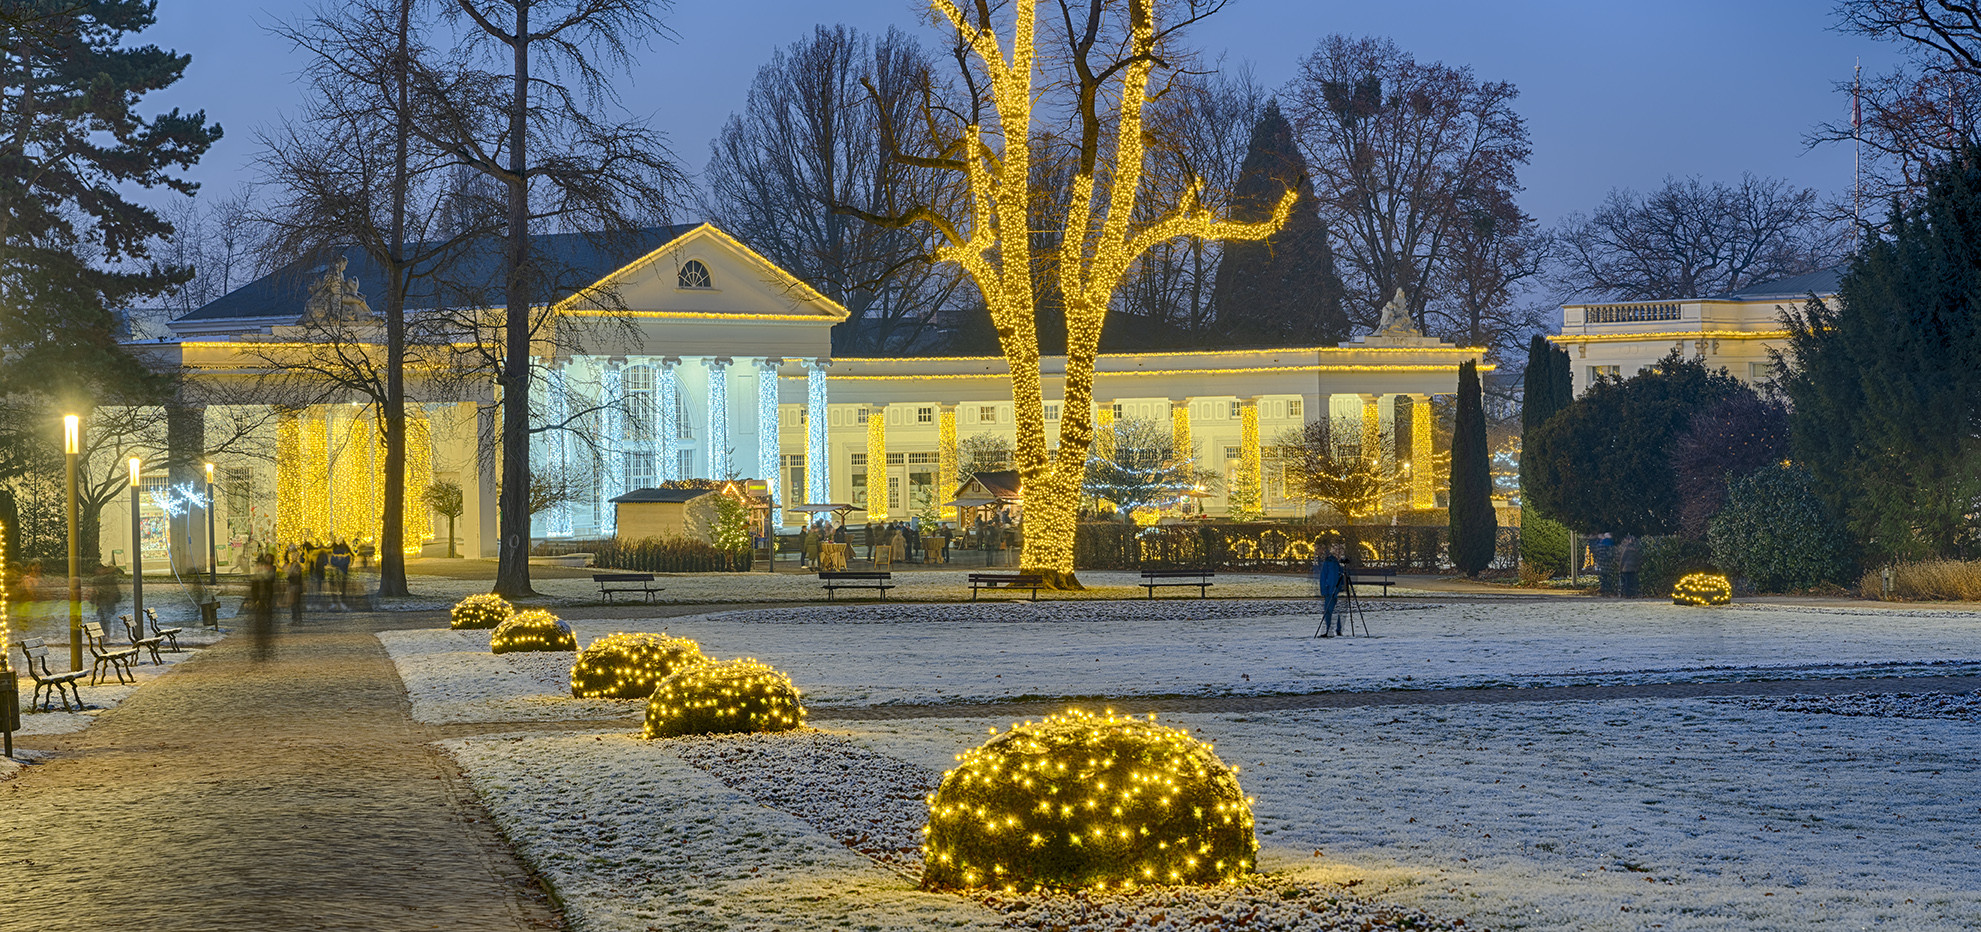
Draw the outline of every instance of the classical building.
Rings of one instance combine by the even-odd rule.
[[[1606,375],[1629,377],[1676,350],[1756,385],[1774,378],[1768,351],[1782,349],[1788,334],[1782,327],[1782,313],[1815,296],[1825,300],[1835,299],[1841,274],[1837,268],[1795,277],[1757,284],[1718,297],[1614,303],[1575,303],[1563,305],[1561,334],[1550,339],[1570,353],[1573,364],[1575,394],[1581,394],[1598,378]]]
[[[544,289],[532,469],[569,491],[535,516],[534,537],[588,539],[617,533],[615,498],[672,479],[749,477],[762,480],[787,527],[805,520],[791,505],[850,502],[872,517],[951,516],[957,444],[975,433],[1015,434],[1005,363],[998,357],[833,358],[829,333],[848,311],[709,224],[655,229],[602,246],[570,233],[537,238],[562,269],[561,284]],[[384,277],[354,249],[331,265],[285,268],[171,322],[172,338],[133,345],[162,368],[182,367],[192,388],[170,414],[175,462],[216,462],[216,528],[222,565],[245,539],[374,538],[383,473],[375,411],[366,392],[326,384],[326,371],[376,366],[380,342],[376,311]],[[1386,331],[1341,346],[1103,355],[1095,373],[1098,422],[1145,417],[1167,426],[1200,464],[1227,476],[1260,462],[1260,447],[1323,415],[1401,460],[1431,457],[1430,397],[1455,391],[1457,366],[1482,352],[1425,338],[1394,322]],[[495,390],[478,340],[418,346],[409,372],[408,543],[444,552],[447,520],[431,513],[418,494],[431,482],[453,482],[464,491],[457,532],[467,555],[494,555],[496,542]],[[203,567],[206,533],[191,509],[174,521],[170,491],[193,479],[191,465],[147,474],[141,507],[148,566]],[[408,299],[409,312],[492,324],[503,303],[497,255],[457,258],[452,276],[496,283],[480,291],[438,288],[423,278]],[[1268,467],[1261,476],[1267,514],[1292,515],[1304,508]],[[1044,359],[1048,434],[1057,429],[1064,358]],[[129,515],[105,512],[104,550],[130,546]],[[1413,505],[1432,506],[1440,495],[1427,470],[1412,491]],[[1214,515],[1227,506],[1215,490],[1200,504]]]

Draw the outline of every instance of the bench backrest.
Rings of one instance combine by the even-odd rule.
[[[616,582],[649,581],[655,578],[652,573],[621,573],[617,574],[594,574],[592,578],[594,582]]]
[[[49,662],[50,650],[45,646],[39,644],[30,648],[24,641],[21,646],[27,662],[26,666],[31,678],[39,679],[52,676],[53,672]]]
[[[80,628],[86,638],[92,641],[100,641],[106,637],[100,623],[92,621],[83,623]]]
[[[1348,567],[1345,571],[1351,575],[1360,576],[1369,576],[1392,577],[1397,573],[1394,567]]]
[[[1149,570],[1145,569],[1140,574],[1145,578],[1165,578],[1191,576],[1213,576],[1216,570],[1208,569],[1165,569]]]
[[[1043,578],[1035,574],[976,573],[970,573],[968,579],[972,582],[986,581],[993,582],[1008,582],[1020,585],[1030,585],[1038,582]]]
[[[891,572],[843,571],[824,571],[819,574],[819,578],[826,580],[882,580],[891,579]]]

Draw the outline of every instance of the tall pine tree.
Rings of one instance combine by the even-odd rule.
[[[1498,522],[1491,501],[1492,482],[1481,386],[1475,362],[1467,361],[1460,365],[1452,448],[1449,512],[1450,548],[1452,561],[1466,576],[1473,576],[1490,565],[1495,555]]]
[[[1530,437],[1555,413],[1568,406],[1572,400],[1572,365],[1567,353],[1551,344],[1543,335],[1535,334],[1530,340],[1524,378],[1522,417],[1523,438]],[[1534,502],[1530,488],[1539,481],[1540,470],[1526,468],[1524,456],[1520,479],[1522,492],[1521,545],[1521,563],[1553,575],[1567,571],[1570,557],[1568,529],[1545,514]]]
[[[1343,305],[1343,286],[1336,272],[1333,253],[1305,161],[1296,144],[1292,129],[1275,101],[1268,102],[1254,130],[1231,200],[1230,216],[1235,220],[1254,223],[1269,218],[1286,190],[1297,190],[1297,199],[1287,222],[1278,232],[1262,240],[1224,243],[1212,299],[1219,327],[1234,343],[1263,345],[1326,345],[1348,339],[1349,326]]]

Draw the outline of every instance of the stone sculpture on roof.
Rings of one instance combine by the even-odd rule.
[[[1373,335],[1379,337],[1424,337],[1409,311],[1404,288],[1398,287],[1389,303],[1382,308],[1380,320]]]
[[[361,293],[358,278],[346,276],[347,260],[340,257],[333,261],[323,276],[312,287],[305,309],[305,319],[315,321],[366,321],[374,317]]]

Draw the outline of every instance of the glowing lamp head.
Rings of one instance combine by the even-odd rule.
[[[129,482],[131,486],[136,487],[140,485],[142,469],[142,462],[140,458],[136,457],[132,457],[128,459],[129,469]]]
[[[80,454],[80,418],[76,415],[67,415],[63,417],[64,429],[64,453],[71,455]]]
[[[206,480],[209,485],[213,483],[214,473],[214,464],[208,462],[203,464]]]

